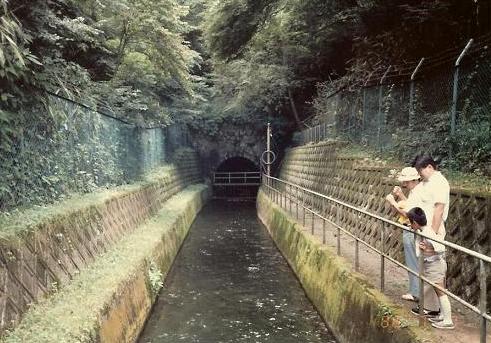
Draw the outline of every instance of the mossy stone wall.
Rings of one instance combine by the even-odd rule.
[[[173,262],[194,219],[209,196],[209,189],[204,185],[191,185],[168,200],[154,217],[125,236],[110,249],[74,277],[70,283],[47,299],[38,303],[28,310],[17,327],[2,338],[1,343],[93,343],[97,342],[120,343],[135,342],[144,324],[159,291],[162,282]]]
[[[156,175],[149,181],[129,186],[108,190],[107,194],[92,201],[91,195],[87,195],[88,200],[77,206],[53,212],[57,215],[47,216],[37,222],[23,225],[22,217],[17,220],[17,230],[10,232],[2,232],[0,244],[0,332],[15,326],[29,306],[67,284],[101,254],[107,251],[123,237],[157,213],[165,201],[188,185],[201,180],[197,156],[194,152],[186,152],[177,158],[177,163],[162,169],[162,175]]]
[[[404,327],[404,325],[384,325],[384,323],[395,323],[404,322],[401,309],[392,303],[360,274],[352,272],[347,262],[342,258],[337,256],[335,251],[328,247],[316,242],[313,237],[306,233],[290,218],[266,196],[264,192],[260,190],[257,203],[259,217],[267,228],[271,236],[299,279],[306,293],[337,338],[342,343],[384,343],[432,342],[430,332],[422,331],[417,327]],[[390,313],[389,318],[383,316],[384,311]]]

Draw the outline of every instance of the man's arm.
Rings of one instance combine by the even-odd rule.
[[[441,225],[443,221],[443,216],[445,205],[446,204],[440,203],[436,203],[434,209],[434,211],[431,226],[435,233],[438,233]]]
[[[407,212],[400,208],[399,207],[398,203],[395,200],[393,195],[391,194],[390,194],[386,196],[386,201],[391,205],[392,205],[395,210],[401,215],[406,216]]]

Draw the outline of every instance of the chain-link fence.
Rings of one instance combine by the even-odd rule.
[[[3,135],[0,144],[0,212],[23,206],[44,204],[64,197],[71,193],[80,193],[91,192],[97,188],[123,184],[134,181],[150,170],[171,159],[173,153],[177,148],[189,145],[189,136],[186,128],[175,125],[164,128],[141,128],[108,115],[94,111],[86,106],[49,94],[46,99],[45,113],[31,113],[18,115],[24,119],[11,129],[16,131],[7,136]]]
[[[428,152],[443,160],[447,165],[466,170],[480,170],[491,175],[491,167],[485,165],[491,160],[491,53],[488,45],[490,38],[470,43],[466,48],[462,47],[401,67],[388,67],[383,74],[371,75],[360,87],[352,86],[318,96],[317,116],[310,120],[310,128],[297,133],[294,137],[295,144],[303,144],[328,138],[343,137],[357,143],[370,146],[378,149],[395,151],[403,159],[408,160],[417,153]]]

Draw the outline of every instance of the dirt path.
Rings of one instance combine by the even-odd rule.
[[[430,323],[426,321],[425,326],[428,330],[432,330],[436,338],[436,342],[455,343],[480,343],[480,316],[479,316],[461,304],[451,300],[452,308],[452,315],[455,326],[455,330],[440,330],[432,328]],[[396,304],[407,310],[408,325],[419,325],[419,317],[411,313],[411,309],[417,305],[413,302],[406,301],[401,299],[402,294],[407,293],[408,277],[407,272],[395,264],[386,260],[385,265],[385,289],[384,294]],[[380,287],[381,279],[380,255],[366,247],[360,244],[359,255],[359,272],[364,275],[373,285]],[[355,271],[355,241],[345,234],[341,234],[341,255],[347,260],[351,262],[352,270]],[[326,245],[337,248],[337,230],[327,222],[325,228],[326,230],[325,235]],[[323,224],[321,219],[316,218],[314,222],[314,236],[321,244],[323,240]],[[307,212],[304,231],[312,235],[312,215]],[[283,208],[287,210],[295,221],[297,216],[295,205],[291,206],[292,210],[290,213],[290,204],[283,202]],[[488,322],[487,329],[487,342],[491,342],[491,323]],[[298,219],[298,223],[303,225],[303,213],[299,205]]]

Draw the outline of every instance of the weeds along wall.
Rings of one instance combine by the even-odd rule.
[[[135,184],[116,187],[105,191],[81,196],[81,199],[71,199],[64,202],[46,207],[41,218],[33,221],[28,219],[28,215],[21,216],[9,226],[3,226],[0,236],[0,335],[5,329],[15,326],[30,305],[67,284],[72,278],[100,255],[108,250],[125,235],[133,230],[159,211],[165,201],[188,185],[202,181],[197,154],[188,148],[176,152],[174,164],[161,169],[156,175]]]
[[[0,212],[8,211],[14,208],[32,205],[41,205],[62,198],[71,193],[88,193],[98,188],[124,184],[137,180],[145,173],[167,161],[171,161],[175,150],[188,144],[186,128],[177,126],[148,128],[141,128],[98,112],[68,100],[49,95],[45,100],[45,106],[40,113],[19,113],[14,120],[12,116],[3,118],[0,112]]]
[[[342,156],[337,154],[338,142],[323,142],[299,147],[288,150],[282,164],[280,178],[393,220],[395,216],[385,202],[385,197],[397,183],[393,178],[388,177],[393,169],[400,169],[400,166],[388,166],[376,161]],[[486,255],[491,255],[491,194],[480,194],[452,188],[448,220],[446,224],[447,232],[447,240]],[[479,297],[479,261],[449,249],[447,257],[449,267],[448,274],[450,290],[477,305]],[[340,211],[340,217],[336,219],[337,209],[335,205],[325,207],[315,199],[307,199],[307,204],[316,208],[329,218],[378,248],[381,248],[381,228],[379,224],[368,217],[346,210]],[[390,255],[403,262],[402,243],[402,231],[388,229],[385,246]],[[491,292],[488,291],[487,303],[491,305]],[[488,277],[488,290],[491,290],[491,281]]]

